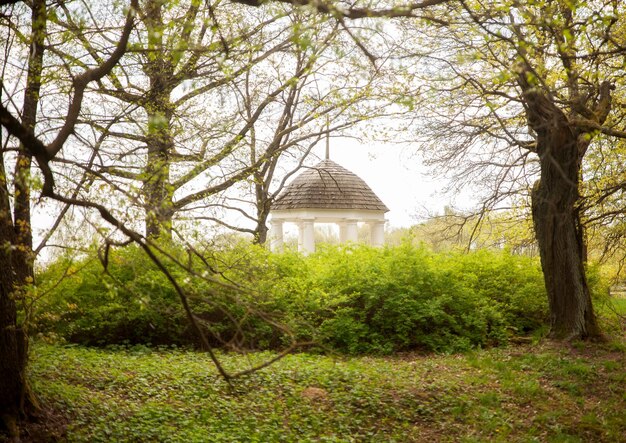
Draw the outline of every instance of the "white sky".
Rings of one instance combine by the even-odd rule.
[[[350,138],[330,138],[330,159],[362,178],[390,210],[386,215],[388,222],[388,228],[407,227],[415,224],[429,215],[442,213],[445,205],[450,203],[449,196],[445,196],[441,190],[444,185],[444,181],[438,181],[427,175],[428,169],[420,161],[414,150],[409,147],[394,144],[374,143],[364,144]],[[325,145],[323,141],[313,150],[320,159],[325,157]]]

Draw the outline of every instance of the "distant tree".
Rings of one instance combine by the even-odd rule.
[[[606,137],[590,146],[584,166],[583,175],[584,179],[583,188],[585,217],[584,221],[587,231],[588,243],[587,247],[589,257],[602,263],[615,265],[616,270],[615,278],[624,279],[624,264],[626,260],[626,205],[624,200],[626,188],[626,171],[624,167],[626,160],[626,140]]]
[[[533,256],[538,254],[537,248],[532,229],[532,221],[529,213],[522,208],[502,209],[495,211],[483,211],[479,213],[458,211],[446,206],[443,214],[435,215],[420,223],[412,226],[395,236],[404,235],[405,239],[410,239],[415,242],[427,245],[434,251],[484,249],[507,249],[516,254]]]

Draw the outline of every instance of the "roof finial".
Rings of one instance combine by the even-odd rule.
[[[325,160],[329,160],[330,158],[330,150],[329,131],[329,118],[327,115],[326,122],[326,143]]]

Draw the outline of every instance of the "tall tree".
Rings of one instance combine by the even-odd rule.
[[[3,270],[0,274],[0,418],[11,435],[18,438],[17,421],[32,412],[34,406],[26,378],[27,348],[27,336],[18,321],[16,300],[22,287],[32,276],[32,242],[29,209],[29,187],[28,172],[30,168],[30,158],[35,157],[44,176],[43,194],[52,195],[54,188],[54,178],[50,163],[57,155],[74,129],[80,110],[84,91],[90,81],[97,80],[107,73],[118,61],[125,49],[132,26],[132,13],[128,14],[125,26],[118,44],[108,58],[103,63],[76,76],[73,81],[73,92],[63,124],[52,141],[46,145],[34,135],[42,66],[43,43],[46,31],[47,10],[44,2],[35,1],[32,5],[30,51],[24,101],[21,120],[15,117],[9,109],[17,105],[12,96],[0,102],[0,123],[5,131],[19,141],[14,192],[11,193],[5,162],[9,144],[8,138],[3,141],[0,160],[0,266]],[[11,28],[13,16],[2,18],[8,21]],[[12,203],[15,213],[11,215]]]
[[[433,68],[426,73],[437,80],[430,92],[436,98],[427,113],[430,131],[424,133],[447,143],[429,152],[433,160],[448,166],[461,180],[481,178],[491,189],[485,208],[493,207],[518,192],[526,192],[531,201],[533,222],[539,249],[550,303],[552,336],[564,339],[595,339],[601,336],[594,313],[585,271],[586,253],[584,227],[586,198],[582,191],[583,173],[586,155],[591,145],[607,138],[624,137],[623,114],[622,93],[613,93],[616,86],[623,88],[623,73],[615,67],[622,66],[626,50],[623,34],[624,5],[617,1],[547,1],[521,2],[513,0],[501,2],[461,1],[462,9],[451,9],[448,17],[452,23],[445,34],[427,39]]]
[[[234,118],[231,100],[225,87],[275,53],[286,50],[292,43],[293,35],[279,20],[285,11],[275,14],[257,13],[239,21],[240,5],[203,5],[199,2],[164,2],[150,0],[143,3],[139,13],[138,35],[118,69],[110,73],[95,92],[107,103],[107,112],[116,114],[117,121],[112,125],[106,125],[106,119],[90,122],[108,139],[98,147],[99,169],[96,173],[129,205],[142,205],[145,213],[146,234],[150,237],[170,236],[174,215],[246,178],[254,165],[242,169],[237,161],[238,146],[257,119],[266,117],[264,110],[280,97],[310,66],[310,60],[302,65],[281,83],[275,84],[255,106],[252,121],[242,123]],[[87,54],[97,61],[97,54],[92,41],[83,36],[81,41]],[[84,32],[76,23],[64,19],[62,24],[76,33]]]
[[[0,417],[11,433],[16,434],[16,419],[19,414],[32,414],[37,412],[38,406],[28,387],[25,371],[28,349],[28,339],[23,326],[18,323],[16,315],[16,304],[27,285],[34,281],[34,260],[30,205],[31,185],[30,175],[31,157],[22,143],[18,146],[13,175],[13,193],[10,192],[10,177],[7,173],[5,159],[9,159],[5,153],[8,143],[8,138],[4,141],[0,140],[1,150],[0,157],[0,267],[3,271],[0,280],[0,355],[7,355],[0,364]],[[31,6],[29,50],[21,118],[21,125],[29,131],[34,131],[36,122],[43,67],[44,41],[46,34],[47,12],[45,0],[34,0]],[[8,51],[11,46],[7,40],[6,47]],[[13,216],[11,216],[11,200],[13,208]],[[10,34],[4,34],[8,39]]]

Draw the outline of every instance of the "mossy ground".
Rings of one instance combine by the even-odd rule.
[[[626,347],[620,342],[607,345],[567,345],[545,342],[515,347],[476,351],[462,355],[443,356],[405,355],[388,358],[345,358],[303,354],[291,355],[261,371],[235,381],[232,389],[219,377],[207,354],[172,348],[151,349],[143,347],[104,349],[36,344],[32,353],[31,376],[36,392],[51,415],[64,425],[61,441],[80,442],[376,442],[492,442],[626,442]],[[272,356],[266,352],[244,356],[221,354],[221,360],[230,371],[240,370]]]

